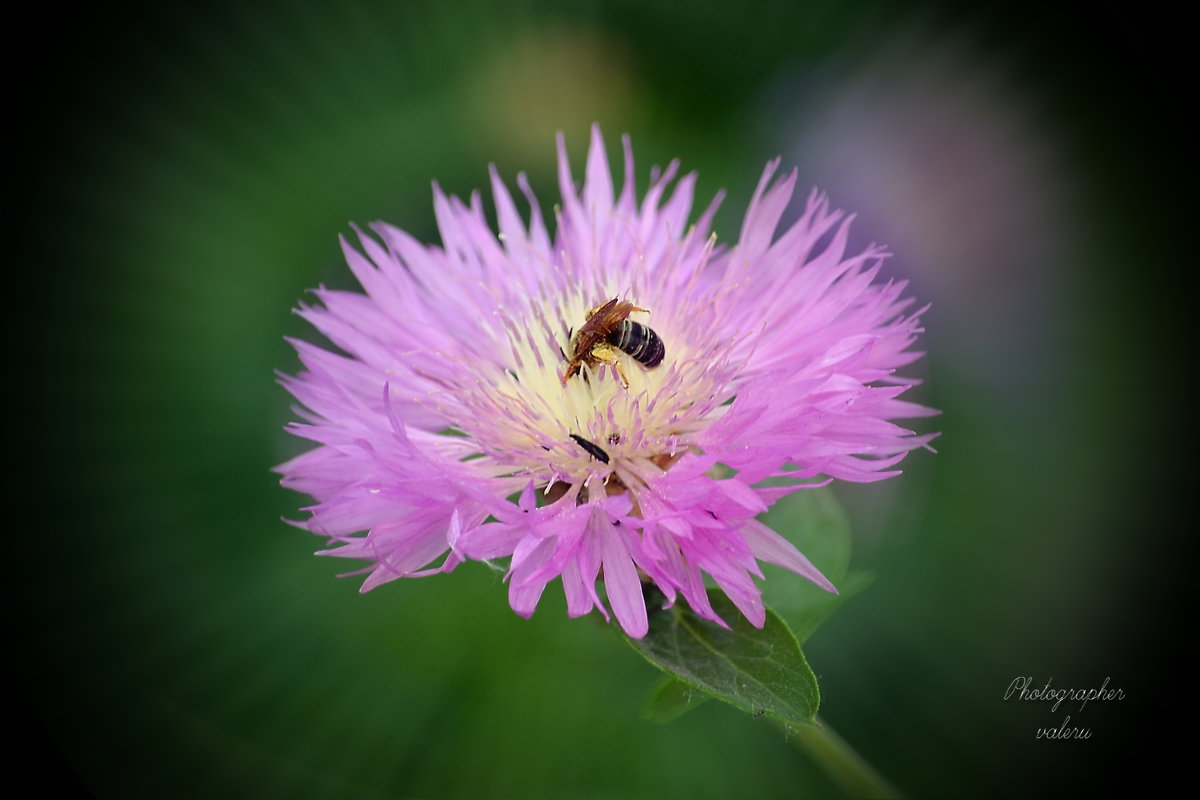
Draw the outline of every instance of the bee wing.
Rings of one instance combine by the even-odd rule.
[[[622,322],[626,320],[632,311],[636,310],[636,306],[627,301],[619,301],[614,299],[600,308],[592,319],[597,320],[597,328],[604,331],[605,335],[619,327]]]

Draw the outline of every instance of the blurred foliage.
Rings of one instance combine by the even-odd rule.
[[[310,556],[319,541],[278,522],[304,501],[280,489],[268,469],[301,448],[280,431],[292,412],[271,374],[297,368],[283,335],[313,337],[290,311],[307,286],[352,284],[335,241],[351,221],[389,220],[428,242],[436,239],[428,181],[460,195],[485,186],[489,161],[508,179],[525,169],[546,208],[554,202],[553,133],[561,129],[579,166],[589,123],[632,134],[641,186],[649,165],[677,158],[700,173],[698,198],[729,189],[717,231],[730,242],[763,162],[777,153],[784,116],[805,122],[804,93],[904,32],[969,41],[972,55],[993,61],[1056,146],[1080,204],[1079,239],[1058,265],[1068,289],[1047,310],[1050,362],[1031,349],[1011,369],[1019,385],[1027,363],[1041,376],[1017,396],[973,381],[980,364],[936,304],[989,304],[992,294],[940,296],[935,281],[918,286],[933,301],[923,402],[941,408],[939,455],[913,454],[901,479],[841,492],[855,520],[856,562],[878,578],[805,644],[822,686],[824,716],[898,787],[917,797],[1086,788],[1119,775],[1144,710],[1172,686],[1159,667],[1182,652],[1157,611],[1181,602],[1182,530],[1194,520],[1194,468],[1175,463],[1182,393],[1172,386],[1186,337],[1173,268],[1184,213],[1167,181],[1179,168],[1169,81],[1140,79],[1174,52],[1147,12],[1117,17],[1107,6],[1080,20],[1065,10],[1013,7],[966,19],[942,6],[902,4],[597,2],[568,7],[536,0],[479,2],[93,7],[25,26],[25,49],[12,51],[17,117],[10,132],[16,331],[17,550],[9,605],[28,748],[102,797],[786,797],[837,794],[768,724],[712,702],[661,728],[637,716],[657,673],[587,620],[570,620],[552,590],[531,622],[510,613],[500,576],[475,563],[436,580],[400,581],[360,597],[354,579],[334,580],[342,565]],[[1087,708],[1093,741],[1051,751],[1032,731],[1055,720],[1045,709],[1001,700],[1012,677],[1026,674],[1084,687],[1111,675],[1132,700]],[[799,76],[796,109],[777,106],[780,76]],[[791,526],[786,509],[769,522]]]

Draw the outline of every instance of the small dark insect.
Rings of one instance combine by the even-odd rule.
[[[608,453],[597,445],[586,439],[576,434],[570,434],[570,437],[594,458],[599,460],[604,463],[608,464],[610,459]]]
[[[765,712],[765,710],[758,710],[752,714],[752,717],[756,717],[754,718],[761,717]]]
[[[635,311],[649,311],[616,298],[590,310],[582,327],[570,337],[571,356],[563,380],[564,384],[585,365],[613,364],[624,386],[628,387],[629,382],[618,357],[618,352],[624,352],[647,368],[653,368],[661,363],[665,354],[665,347],[660,337],[648,326],[628,320],[628,316]]]

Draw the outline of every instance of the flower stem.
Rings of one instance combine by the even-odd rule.
[[[819,768],[851,798],[901,798],[901,794],[860,755],[822,720],[817,718],[812,725],[795,725],[781,721],[777,722],[784,730],[788,740],[808,755]]]

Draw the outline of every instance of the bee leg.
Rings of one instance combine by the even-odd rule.
[[[607,343],[600,343],[593,347],[589,354],[591,359],[596,362],[606,363],[613,365],[621,381],[624,388],[628,388],[629,384],[628,378],[624,371],[619,357],[621,352],[613,346]]]
[[[618,374],[623,386],[623,388],[628,389],[629,385],[629,380],[620,361],[614,361],[613,364]]]

